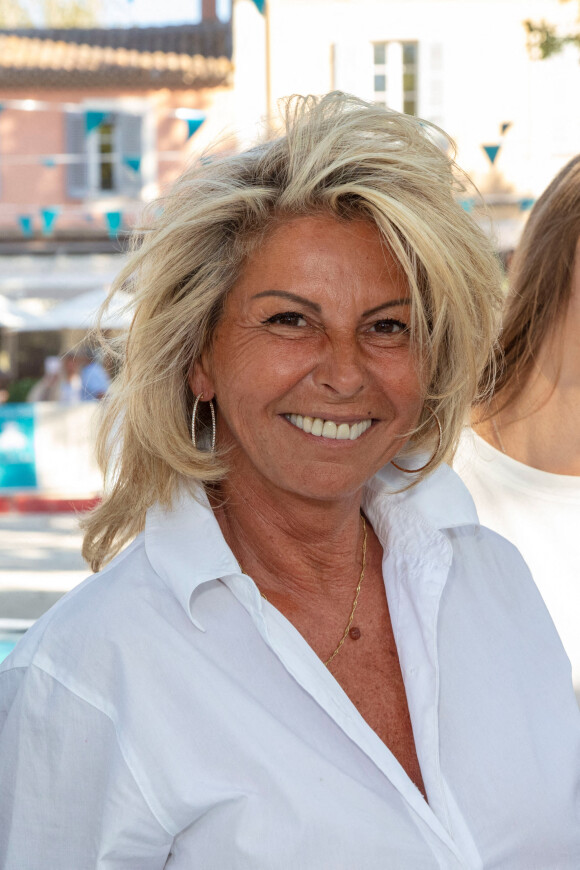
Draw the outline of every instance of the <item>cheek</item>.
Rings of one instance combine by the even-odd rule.
[[[212,361],[212,372],[217,394],[224,391],[231,395],[242,393],[249,399],[248,391],[257,402],[280,396],[303,378],[312,368],[312,352],[297,342],[256,341],[251,338],[231,343],[232,350],[217,346]]]
[[[376,360],[374,366],[375,378],[379,387],[390,400],[396,404],[402,403],[421,404],[424,396],[424,375],[420,362],[409,352],[402,351],[401,353],[394,353]]]

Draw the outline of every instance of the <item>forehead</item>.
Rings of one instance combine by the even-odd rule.
[[[407,282],[402,269],[385,243],[378,228],[370,221],[359,219],[344,221],[328,215],[315,215],[288,219],[276,224],[265,236],[247,259],[233,292],[239,294],[258,293],[269,289],[313,294],[328,293],[354,297],[394,293],[406,295]]]

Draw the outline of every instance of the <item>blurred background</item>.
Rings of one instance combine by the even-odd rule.
[[[95,504],[101,483],[91,452],[98,404],[114,375],[86,339],[95,314],[124,259],[130,230],[138,226],[143,206],[160,195],[189,161],[203,159],[210,146],[235,151],[276,126],[276,101],[293,93],[322,93],[338,88],[435,123],[456,141],[458,164],[475,182],[460,195],[461,205],[489,232],[506,267],[534,201],[557,171],[580,149],[580,116],[574,103],[580,89],[580,43],[577,0],[141,0],[0,0],[0,630],[19,631],[84,573],[74,512]],[[130,300],[120,301],[105,324],[114,334],[130,321]]]

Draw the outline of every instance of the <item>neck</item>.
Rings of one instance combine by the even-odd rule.
[[[556,474],[580,475],[580,344],[575,317],[567,317],[563,326],[552,339],[545,342],[525,387],[503,408],[504,398],[500,392],[496,398],[496,407],[501,409],[492,418],[474,422],[475,430],[490,443],[511,457],[527,465]]]
[[[233,472],[223,483],[215,511],[222,532],[244,571],[255,579],[261,591],[274,603],[282,597],[287,604],[299,606],[301,601],[307,601],[310,608],[312,600],[330,597],[337,600],[353,595],[353,582],[360,570],[362,539],[360,516],[361,492],[345,498],[328,501],[304,498],[277,490],[264,481],[244,480]]]

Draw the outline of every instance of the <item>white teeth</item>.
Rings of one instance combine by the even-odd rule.
[[[370,428],[372,420],[364,420],[350,425],[346,423],[337,424],[333,421],[325,420],[318,418],[294,414],[286,415],[286,417],[293,425],[309,434],[335,440],[355,440]]]
[[[337,430],[337,426],[334,422],[330,421],[325,421],[323,425],[322,436],[327,438],[336,439]]]

